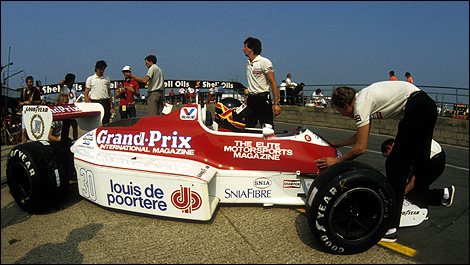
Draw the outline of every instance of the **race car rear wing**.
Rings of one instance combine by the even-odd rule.
[[[50,106],[42,105],[29,105],[23,106],[22,115],[26,130],[30,139],[35,141],[42,140],[48,140],[48,137],[52,122],[71,119],[75,119],[82,130],[89,131],[96,128],[101,125],[101,121],[104,114],[104,110],[101,104],[97,103],[75,103],[77,104],[54,105]]]

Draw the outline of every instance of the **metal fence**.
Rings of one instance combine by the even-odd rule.
[[[431,97],[435,100],[437,106],[441,108],[440,116],[444,116],[446,110],[453,110],[454,104],[464,104],[469,106],[469,88],[452,87],[434,86],[427,86],[415,85],[419,88],[427,93]],[[300,105],[304,106],[312,101],[312,94],[319,88],[321,89],[321,93],[327,98],[331,98],[331,94],[336,87],[343,86],[347,86],[355,88],[360,90],[370,85],[371,84],[319,84],[317,85],[305,85],[303,91],[303,97],[301,97],[301,103]],[[468,111],[467,114],[468,117]]]
[[[469,106],[469,88],[433,86],[416,85],[421,89],[430,95],[436,102],[436,103],[442,110],[440,114],[442,116],[444,115],[446,110],[453,110],[454,104],[464,104]],[[305,85],[304,87],[302,96],[297,96],[298,101],[298,105],[305,106],[312,102],[312,95],[319,87],[324,96],[329,99],[334,88],[341,86],[349,86],[360,90],[370,85],[371,84],[313,84],[311,85]],[[13,89],[2,87],[2,107],[9,106],[13,100],[16,104],[16,98],[19,97],[19,92],[17,89]],[[244,98],[245,89],[226,89],[224,96],[225,97],[229,96],[237,98]],[[201,92],[200,97],[204,100],[209,100],[209,89],[199,91]],[[46,101],[54,102],[56,94],[46,94],[45,97]],[[179,95],[174,98],[179,102],[183,101]],[[166,99],[170,102],[170,98],[167,94]],[[292,96],[285,96],[288,98]],[[8,96],[10,100],[6,99]]]

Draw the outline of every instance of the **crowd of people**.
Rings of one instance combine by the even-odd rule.
[[[136,99],[140,99],[139,82],[147,84],[147,90],[148,96],[145,101],[149,106],[149,115],[162,115],[163,108],[166,104],[164,99],[165,91],[163,71],[156,65],[157,59],[155,55],[149,55],[144,59],[145,64],[148,68],[148,72],[144,78],[137,77],[132,75],[131,66],[125,66],[122,70],[123,78],[116,89],[115,99],[119,99],[119,112],[121,119],[136,117],[136,109],[135,107]],[[77,96],[77,92],[75,88],[75,75],[71,73],[67,73],[63,80],[59,81],[59,92],[54,104],[74,104],[77,102],[90,102],[102,104],[104,110],[104,114],[102,120],[102,125],[109,123],[112,116],[117,114],[113,102],[113,97],[111,93],[111,81],[109,77],[103,74],[107,67],[107,63],[103,59],[96,62],[94,69],[95,73],[87,78],[85,84],[85,90],[82,96]],[[31,75],[25,78],[26,83],[26,87],[22,89],[18,102],[18,109],[17,113],[21,114],[23,106],[28,105],[35,105],[46,104],[43,99],[43,93],[38,86],[34,86],[34,79]],[[72,140],[78,139],[78,133],[77,122],[74,120],[67,120],[63,122],[54,122],[51,131],[50,140],[55,141],[60,140],[57,132],[60,131],[68,138],[69,127],[73,127]],[[21,134],[23,143],[27,143],[27,135],[23,118]],[[142,101],[144,101],[144,96],[142,96]]]

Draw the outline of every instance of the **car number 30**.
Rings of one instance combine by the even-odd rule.
[[[81,178],[83,188],[82,189],[83,197],[87,198],[93,201],[96,201],[96,194],[94,176],[92,171],[84,169],[85,168],[80,168],[80,180]]]

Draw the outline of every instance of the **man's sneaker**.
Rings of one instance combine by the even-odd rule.
[[[443,199],[442,201],[442,205],[447,207],[452,205],[455,192],[455,188],[453,185],[445,188],[446,189],[447,189],[449,193],[449,198],[447,199]]]
[[[391,243],[397,241],[397,231],[395,231],[395,232],[384,236],[381,240],[381,242],[387,242]]]

